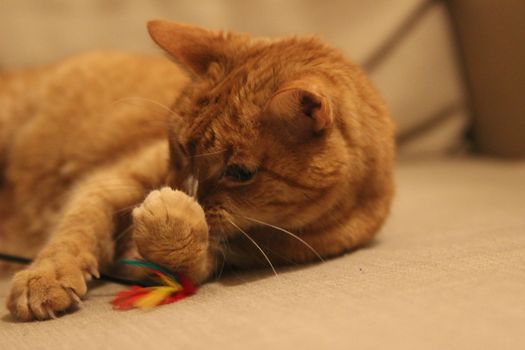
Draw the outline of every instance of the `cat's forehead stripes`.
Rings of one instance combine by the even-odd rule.
[[[285,84],[310,75],[319,77],[327,75],[338,77],[337,70],[342,66],[335,63],[336,71],[328,73],[322,70],[323,64],[334,59],[331,54],[324,51],[316,41],[299,42],[294,39],[287,42],[271,44],[263,49],[258,48],[245,52],[242,56],[234,57],[234,64],[220,66],[212,64],[209,76],[201,76],[201,81],[194,85],[194,90],[186,101],[191,110],[189,136],[195,146],[194,153],[200,178],[210,186],[220,178],[227,164],[238,164],[250,169],[257,169],[260,173],[260,182],[253,182],[251,195],[255,194],[257,186],[271,186],[281,189],[283,198],[273,198],[274,202],[287,202],[286,195],[294,195],[311,197],[324,193],[342,176],[339,171],[332,171],[332,166],[338,168],[339,161],[329,154],[312,158],[315,149],[324,149],[321,144],[306,139],[309,134],[305,133],[294,139],[296,124],[302,120],[290,118],[290,122],[275,125],[264,112],[272,98]],[[334,85],[342,86],[344,79],[337,78]],[[264,200],[260,199],[262,204],[268,200],[263,192]]]

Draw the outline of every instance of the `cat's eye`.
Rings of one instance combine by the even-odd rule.
[[[228,179],[233,181],[243,183],[241,182],[246,182],[252,179],[255,174],[255,171],[250,170],[247,168],[243,166],[237,164],[228,165],[224,172],[224,177]]]

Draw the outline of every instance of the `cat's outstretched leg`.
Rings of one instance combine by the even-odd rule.
[[[71,200],[61,222],[46,245],[28,268],[14,275],[6,306],[16,318],[24,321],[53,318],[58,313],[78,304],[87,291],[87,282],[93,277],[98,277],[100,268],[107,267],[113,259],[114,245],[112,237],[115,230],[114,214],[117,209],[140,201],[141,195],[137,185],[123,179],[97,177],[80,187]]]
[[[78,303],[87,290],[87,281],[93,276],[97,277],[100,269],[106,269],[112,262],[115,249],[113,235],[116,229],[115,214],[141,202],[147,192],[147,188],[156,187],[161,183],[166,171],[167,144],[163,143],[116,163],[94,174],[78,185],[71,195],[61,221],[55,229],[49,241],[28,268],[18,273],[13,277],[11,289],[7,299],[7,307],[16,318],[26,321],[36,319],[54,318],[57,313],[64,311]]]
[[[196,283],[200,283],[206,280],[214,271],[216,264],[216,259],[211,249],[208,234],[208,228],[202,207],[191,197],[180,191],[175,191],[170,188],[166,187],[159,190],[152,191],[141,205],[133,210],[133,219],[134,229],[133,236],[139,252],[146,259],[158,263],[174,271],[183,272]]]

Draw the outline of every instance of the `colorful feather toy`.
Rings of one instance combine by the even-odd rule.
[[[122,260],[120,263],[147,269],[151,273],[152,279],[157,283],[146,282],[136,285],[131,286],[129,290],[125,290],[118,293],[112,303],[115,309],[122,310],[126,310],[134,308],[147,309],[160,305],[168,304],[178,301],[196,293],[197,287],[192,283],[190,279],[182,274],[174,274],[160,266],[154,263],[140,260]]]
[[[115,309],[120,310],[126,310],[134,308],[147,309],[160,305],[172,303],[183,299],[196,293],[197,288],[188,277],[182,274],[174,274],[157,264],[141,260],[121,260],[120,263],[130,265],[147,269],[151,274],[151,281],[131,281],[108,275],[102,274],[100,279],[112,282],[126,284],[136,283],[136,285],[132,285],[129,290],[125,290],[118,293],[112,303]],[[0,260],[22,264],[30,264],[32,259],[0,253]]]

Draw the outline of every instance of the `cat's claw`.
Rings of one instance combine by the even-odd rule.
[[[88,271],[84,271],[84,280],[87,282],[91,281],[94,278],[98,279],[100,278],[100,274],[96,268],[90,267],[89,266]]]
[[[72,288],[65,288],[66,290],[69,294],[71,298],[72,299],[73,299],[78,306],[82,306],[83,304],[81,299]]]
[[[87,282],[91,281],[93,277],[91,273],[85,272],[84,273],[84,278],[86,282]]]
[[[53,310],[48,306],[44,306],[44,307],[48,314],[50,318],[55,319],[57,319],[57,317]]]
[[[100,279],[100,274],[96,268],[92,266],[90,266],[89,269],[89,273],[94,277],[97,279]]]
[[[38,304],[31,304],[33,305],[28,305],[30,309],[34,314],[38,320],[43,320],[47,318],[48,318],[49,314],[46,306]]]
[[[18,273],[14,276],[10,292],[7,301],[7,307],[15,317],[23,321],[27,321],[36,319],[41,320],[53,318],[74,306],[82,306],[81,297],[86,294],[87,288],[85,276],[90,271],[98,275],[95,258],[89,254],[71,255],[61,253],[35,262],[29,268]]]

